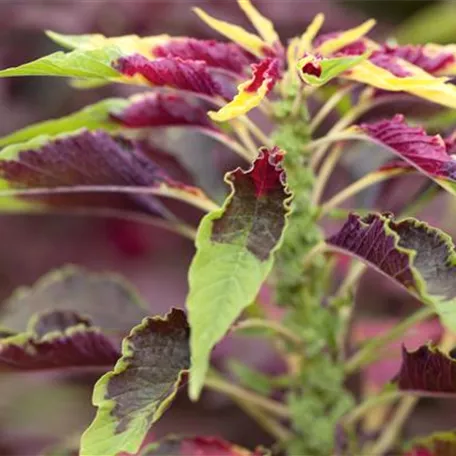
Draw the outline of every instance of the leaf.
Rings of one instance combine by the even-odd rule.
[[[7,328],[19,332],[24,331],[27,323],[35,314],[53,310],[64,312],[75,311],[83,315],[89,315],[94,324],[108,331],[125,332],[142,320],[148,313],[147,307],[140,299],[133,288],[117,275],[111,274],[99,274],[87,273],[82,269],[72,266],[68,266],[50,273],[42,278],[32,287],[21,287],[2,305],[0,312],[0,323]]]
[[[53,138],[42,136],[34,139],[30,142],[9,146],[3,150],[0,156],[0,195],[20,195],[30,197],[39,197],[41,202],[60,207],[103,207],[124,209],[129,206],[138,211],[173,218],[168,210],[154,195],[160,195],[180,199],[189,203],[203,204],[202,209],[209,200],[199,189],[172,180],[162,169],[146,156],[138,142],[132,142],[122,138],[114,138],[102,131],[91,132],[85,130]],[[120,200],[118,194],[123,195],[124,201]],[[117,194],[117,198],[112,198],[112,194]],[[107,198],[110,193],[111,199]]]
[[[106,336],[105,336],[85,318],[74,312],[67,310],[63,311],[52,311],[38,315],[29,322],[29,328],[27,332],[2,339],[0,343],[0,366],[21,370],[65,369],[79,367],[93,367],[97,368],[111,366],[116,362],[120,355],[118,351]]]
[[[184,437],[172,436],[149,445],[140,452],[140,456],[229,456],[262,456],[263,452],[256,451],[252,453],[248,450],[216,437]]]
[[[402,352],[402,362],[399,372],[393,381],[401,391],[414,392],[420,395],[441,395],[456,394],[456,359],[444,353],[437,348],[431,345],[422,346],[415,351],[409,353],[404,346]]]
[[[254,108],[258,106],[261,102],[274,87],[280,76],[280,69],[278,59],[269,57],[264,59],[257,64],[252,64],[252,79],[242,83],[238,87],[238,93],[229,103],[225,105],[216,112],[212,111],[208,113],[212,120],[219,122],[224,122],[245,114]]]
[[[456,432],[438,432],[424,438],[422,437],[414,440],[405,447],[407,448],[403,454],[403,456],[454,456],[456,453]]]
[[[216,129],[213,123],[209,120],[205,110],[197,104],[180,95],[174,94],[169,94],[155,93],[137,95],[131,98],[128,105],[111,110],[111,119],[119,123],[124,127],[129,128],[161,127],[168,126],[175,126],[198,127],[214,130]]]
[[[344,72],[355,66],[368,58],[369,53],[358,56],[327,58],[318,58],[309,54],[300,60],[298,62],[298,69],[301,77],[308,85],[317,86],[323,85],[330,81]]]
[[[341,49],[357,41],[369,32],[375,25],[376,21],[372,19],[369,19],[362,24],[346,31],[325,35],[328,37],[323,42],[320,38],[320,43],[315,50],[315,52],[324,56],[332,55]]]
[[[185,90],[210,96],[215,96],[222,95],[222,89],[220,85],[211,75],[205,62],[201,61],[188,60],[184,60],[180,58],[159,58],[152,60],[148,59],[140,54],[133,54],[118,59],[113,65],[121,74],[130,79],[135,76],[139,75],[145,78],[151,85],[159,87],[169,87],[181,90]]]
[[[164,319],[157,317],[144,319],[142,323],[134,328],[128,337],[124,339],[122,349],[122,358],[118,361],[113,370],[100,378],[95,386],[93,394],[93,404],[98,407],[97,415],[92,423],[82,436],[80,452],[81,456],[100,456],[115,455],[123,451],[133,453],[138,450],[151,425],[158,420],[175,395],[183,374],[188,369],[190,355],[188,346],[189,330],[184,312],[174,308]]]
[[[17,143],[23,143],[41,135],[45,135],[51,138],[62,133],[70,133],[78,130],[84,128],[90,131],[100,129],[111,131],[119,127],[110,118],[109,114],[112,112],[118,112],[128,107],[130,103],[128,100],[119,98],[110,98],[86,107],[81,110],[67,116],[42,122],[26,127],[0,139],[0,147],[2,147]]]
[[[227,38],[231,41],[237,44],[247,51],[258,57],[262,57],[270,51],[269,46],[258,36],[247,31],[241,27],[212,17],[199,8],[193,8],[193,10],[198,16],[202,20],[210,27]]]
[[[28,63],[13,68],[5,69],[0,71],[0,77],[27,76],[61,76],[66,77],[107,79],[109,80],[119,78],[119,73],[112,66],[112,62],[118,59],[122,56],[120,49],[115,46],[111,46],[100,49],[88,50],[77,50],[67,53],[61,52],[57,52]]]
[[[93,34],[71,35],[62,34],[48,30],[45,34],[55,42],[66,48],[84,50],[95,50],[115,46],[123,52],[127,54],[134,53],[140,53],[151,58],[152,54],[151,50],[154,46],[167,41],[171,38],[165,34],[154,36],[140,37],[136,35],[128,35],[113,37],[107,37],[101,34]]]
[[[456,254],[454,250],[454,245],[450,237],[438,229],[412,218],[395,221],[390,214],[380,214],[372,213],[364,217],[354,214],[350,214],[348,219],[338,233],[327,239],[328,246],[337,251],[354,256],[393,280],[423,302],[435,308],[444,323],[451,329],[456,329],[456,313],[453,309],[456,302]]]
[[[153,47],[152,52],[155,57],[175,58],[177,57],[186,60],[200,60],[205,62],[208,67],[227,70],[237,74],[244,74],[246,68],[255,60],[253,56],[247,52],[235,43],[212,40],[205,40],[190,38],[176,38]]]
[[[390,120],[383,120],[368,124],[361,124],[358,128],[367,135],[370,139],[383,146],[421,172],[429,177],[446,190],[455,195],[456,195],[456,162],[448,150],[448,144],[438,135],[433,136],[427,135],[425,131],[420,127],[413,127],[408,125],[405,121],[403,115],[396,115]],[[396,161],[393,166],[397,168],[400,167]]]
[[[208,367],[210,353],[215,344],[219,342],[242,311],[253,302],[261,286],[271,269],[273,262],[273,254],[280,244],[285,227],[289,208],[290,194],[286,188],[284,172],[280,164],[284,153],[276,148],[271,151],[262,148],[252,167],[246,171],[238,169],[226,175],[225,180],[231,187],[231,192],[221,209],[210,213],[201,221],[196,242],[197,251],[189,271],[189,292],[187,304],[191,329],[191,342],[192,362],[190,380],[190,398],[197,399],[200,394]]]

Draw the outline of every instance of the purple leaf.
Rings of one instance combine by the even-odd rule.
[[[368,124],[361,124],[359,128],[373,140],[383,146],[418,170],[431,178],[445,189],[452,193],[456,193],[456,160],[449,154],[447,149],[449,142],[446,143],[440,135],[430,136],[420,127],[413,127],[408,125],[405,121],[403,115],[396,115],[390,120],[383,120]],[[407,167],[402,164],[395,162],[394,165],[388,166],[389,170],[394,167]]]
[[[155,93],[140,95],[132,99],[130,105],[122,111],[115,113],[111,113],[111,118],[120,123],[125,127],[134,128],[172,126],[194,126],[215,129],[215,127],[209,119],[205,110],[194,102],[190,102],[187,98],[176,94],[168,94]]]
[[[111,367],[120,356],[119,352],[108,338],[101,333],[99,329],[92,327],[87,319],[69,311],[52,311],[38,316],[31,324],[28,332],[5,338],[0,341],[0,366],[6,366],[14,369],[25,370],[39,370],[81,367]]]
[[[422,346],[414,352],[408,352],[403,346],[402,355],[402,363],[399,372],[393,381],[401,391],[415,392],[421,395],[441,395],[456,394],[456,360],[448,355],[444,354],[437,347],[430,346]]]
[[[152,53],[157,57],[163,57],[167,58],[178,57],[184,60],[199,60],[205,62],[208,67],[222,69],[234,72],[234,73],[243,74],[245,70],[252,62],[256,60],[254,56],[245,51],[235,43],[212,40],[204,40],[189,38],[173,39],[165,44],[156,46],[152,49]]]
[[[410,449],[406,449],[402,456],[454,456],[456,453],[456,432],[443,432],[435,433],[423,438],[418,438],[406,446]]]
[[[222,95],[222,89],[218,83],[211,75],[205,62],[201,61],[186,60],[176,57],[159,58],[154,60],[150,60],[139,54],[134,54],[127,57],[123,57],[114,63],[114,68],[124,75],[130,77],[138,75],[143,76],[151,85],[159,87],[168,87],[176,89],[189,91],[210,96]]]

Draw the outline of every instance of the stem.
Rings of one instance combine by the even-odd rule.
[[[343,418],[343,424],[349,426],[354,424],[364,416],[368,412],[373,408],[377,407],[377,406],[389,403],[398,399],[404,394],[399,391],[388,391],[376,396],[372,396],[367,399],[361,403],[348,414]]]
[[[319,111],[315,115],[310,123],[309,128],[311,133],[315,131],[320,125],[323,121],[330,113],[339,103],[356,85],[350,85],[333,94],[321,107]]]
[[[345,366],[345,370],[346,374],[350,374],[358,370],[369,363],[378,359],[379,351],[381,349],[387,344],[402,336],[412,327],[416,324],[434,315],[435,311],[429,307],[424,307],[410,316],[405,320],[392,328],[387,332],[369,341],[352,356],[347,362]]]
[[[243,401],[239,399],[233,398],[234,402],[247,414],[253,418],[259,425],[276,439],[281,442],[285,442],[291,439],[293,435],[290,431],[273,418],[268,416],[258,407],[252,406],[251,404],[247,404]]]
[[[345,277],[335,295],[339,297],[343,296],[348,293],[351,288],[356,284],[367,267],[364,263],[358,261],[351,267],[349,273]]]
[[[280,323],[276,321],[260,319],[252,319],[254,318],[242,321],[235,326],[232,330],[238,330],[254,328],[263,328],[271,330],[281,336],[286,340],[298,346],[302,345],[303,341],[291,331]]]
[[[258,154],[258,148],[256,144],[252,138],[249,131],[244,123],[243,123],[238,119],[233,119],[231,124],[235,132],[240,139],[243,143],[245,147],[249,152],[249,156],[250,155],[254,157]]]
[[[420,398],[413,396],[408,396],[401,399],[401,400],[391,420],[387,424],[379,439],[367,450],[367,454],[378,455],[383,455],[393,446],[396,441],[398,436],[401,431],[404,424]]]
[[[210,389],[226,395],[234,399],[240,400],[258,407],[280,418],[289,418],[290,414],[288,407],[276,401],[269,399],[258,394],[231,383],[217,376],[211,374],[206,377],[205,386]]]
[[[316,179],[314,188],[312,194],[312,204],[317,205],[323,193],[326,184],[340,157],[342,153],[342,146],[337,143],[333,149],[325,160],[318,175]]]
[[[305,150],[318,148],[323,145],[326,151],[329,145],[333,143],[338,141],[355,140],[357,139],[362,140],[366,139],[366,135],[357,134],[353,132],[346,130],[342,130],[337,132],[330,132],[326,135],[315,140],[311,141],[305,145]],[[312,156],[311,163],[314,159],[314,156]],[[312,164],[312,168],[315,169],[315,168]]]
[[[252,153],[251,144],[247,146],[240,143],[234,139],[228,136],[215,131],[206,130],[205,133],[207,136],[211,137],[227,147],[228,148],[236,153],[236,154],[250,162],[257,155]],[[256,153],[256,148],[253,149]]]
[[[327,245],[325,241],[323,240],[314,245],[307,253],[302,262],[303,271],[304,270],[305,270],[307,266],[311,264],[314,258],[327,250]]]
[[[347,187],[346,187],[340,192],[335,195],[321,206],[320,211],[320,217],[325,215],[334,208],[347,199],[372,185],[394,177],[402,173],[404,171],[399,169],[397,170],[390,170],[387,172],[382,172],[374,171],[364,176]]]
[[[240,121],[244,124],[257,139],[261,144],[270,148],[273,146],[272,142],[266,135],[248,116],[244,115],[239,117]]]

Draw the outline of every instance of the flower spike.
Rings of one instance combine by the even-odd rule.
[[[240,7],[249,19],[266,43],[272,46],[280,42],[280,38],[275,30],[272,22],[268,19],[263,16],[252,4],[250,0],[238,0],[239,7]]]

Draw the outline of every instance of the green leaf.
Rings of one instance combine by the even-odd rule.
[[[327,83],[344,72],[350,69],[368,58],[370,54],[366,53],[358,56],[327,58],[319,58],[312,55],[308,55],[298,61],[298,70],[303,81],[312,86],[319,86]]]
[[[61,52],[57,52],[22,65],[0,71],[0,77],[31,76],[59,76],[64,77],[108,79],[110,80],[120,78],[119,73],[112,67],[112,63],[118,60],[123,55],[119,48],[115,46],[111,46],[100,49],[88,50],[77,50],[67,53]]]
[[[191,346],[192,360],[190,380],[190,396],[194,401],[199,397],[208,367],[211,350],[221,339],[244,309],[252,303],[273,265],[273,252],[279,247],[286,224],[289,208],[290,194],[285,185],[285,175],[280,163],[283,153],[277,149],[272,150],[262,149],[252,168],[247,171],[238,169],[228,174],[225,179],[232,189],[222,208],[207,215],[200,224],[196,242],[197,252],[189,270],[189,284],[190,290],[187,302],[191,331]]]
[[[119,276],[112,274],[93,274],[73,266],[68,266],[45,275],[33,287],[21,287],[2,305],[0,313],[0,321],[2,326],[19,332],[25,330],[27,323],[34,314],[52,310],[57,311],[76,311],[84,315],[88,315],[95,325],[107,330],[124,332],[140,322],[147,314],[148,310],[131,286]]]
[[[102,129],[111,131],[116,129],[120,126],[110,119],[110,113],[127,107],[130,103],[128,100],[120,98],[110,98],[82,109],[67,116],[38,123],[22,129],[0,139],[0,147],[8,146],[14,144],[29,141],[39,136],[44,135],[49,139],[63,133],[67,134],[78,130],[84,128],[91,131],[97,129]],[[33,148],[34,144],[28,144],[26,148]],[[8,155],[8,151],[2,153]]]
[[[128,337],[124,339],[122,349],[122,358],[118,361],[113,370],[100,378],[95,386],[93,394],[93,404],[98,407],[97,415],[92,423],[82,436],[80,456],[113,456],[123,451],[133,453],[138,450],[152,424],[157,421],[175,396],[183,375],[189,366],[190,358],[188,341],[189,330],[184,312],[174,308],[164,319],[157,317],[144,319],[142,323],[134,328]]]

